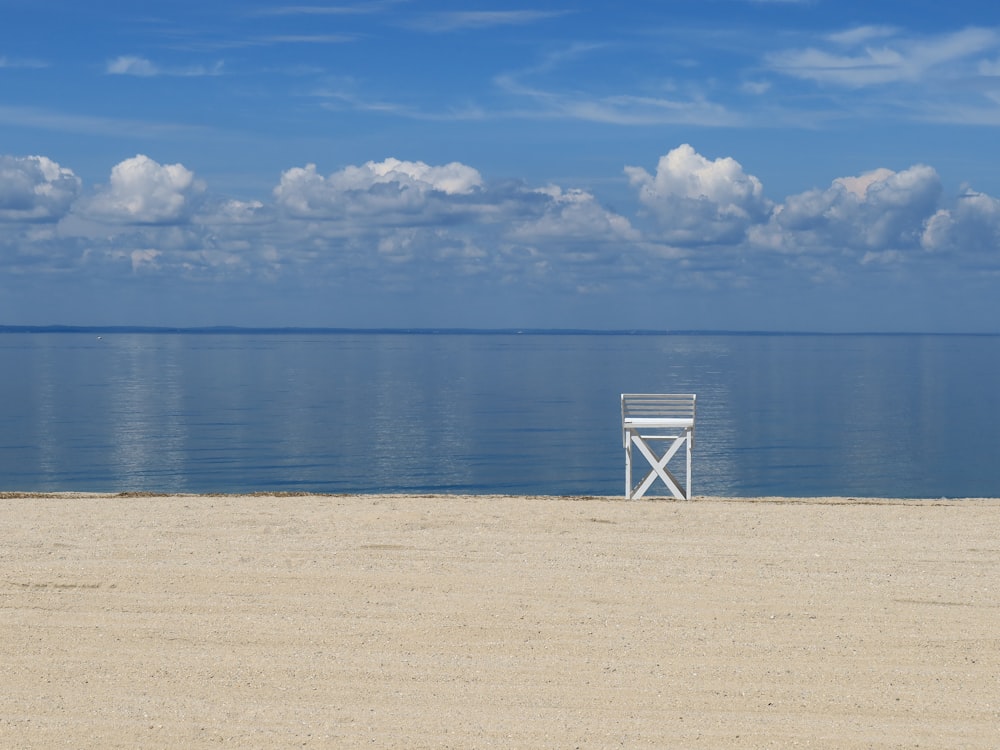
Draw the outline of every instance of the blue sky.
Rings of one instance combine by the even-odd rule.
[[[453,2],[430,0],[284,4],[254,0],[148,2],[0,0],[0,324],[501,327],[868,331],[1000,331],[1000,7],[980,2],[781,0]]]

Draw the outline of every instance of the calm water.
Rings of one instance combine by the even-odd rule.
[[[239,333],[235,334],[5,333],[0,335],[0,489],[32,491],[241,491],[546,493],[611,495],[624,493],[624,462],[619,423],[620,392],[697,392],[698,415],[694,461],[694,493],[749,497],[762,494],[951,497],[1000,495],[1000,394],[1000,336],[891,336]]]

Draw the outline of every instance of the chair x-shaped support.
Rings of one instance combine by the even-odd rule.
[[[629,430],[629,443],[626,458],[626,493],[630,499],[640,499],[658,478],[663,481],[674,497],[680,499],[690,499],[690,487],[684,488],[670,470],[665,467],[683,445],[687,444],[688,448],[687,480],[690,486],[690,449],[691,432],[685,431],[681,436],[644,436]],[[637,446],[652,468],[633,491],[631,473],[631,444]],[[666,440],[671,438],[673,441],[662,457],[658,457],[645,440]]]

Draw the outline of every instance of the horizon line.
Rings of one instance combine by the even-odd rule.
[[[0,324],[0,333],[99,333],[188,334],[286,334],[297,333],[320,334],[397,335],[586,335],[685,336],[884,336],[976,336],[989,337],[1000,336],[1000,332],[926,331],[856,331],[697,329],[633,329],[629,328],[609,329],[541,327],[357,327],[313,326],[151,326],[129,325],[6,325]]]

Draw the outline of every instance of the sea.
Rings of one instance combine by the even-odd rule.
[[[691,486],[696,496],[1000,497],[1000,335],[891,335],[667,332],[243,329],[4,329],[0,331],[0,491],[52,492],[246,493],[251,492],[536,494],[570,496],[625,495],[620,393],[694,393],[698,397]]]

